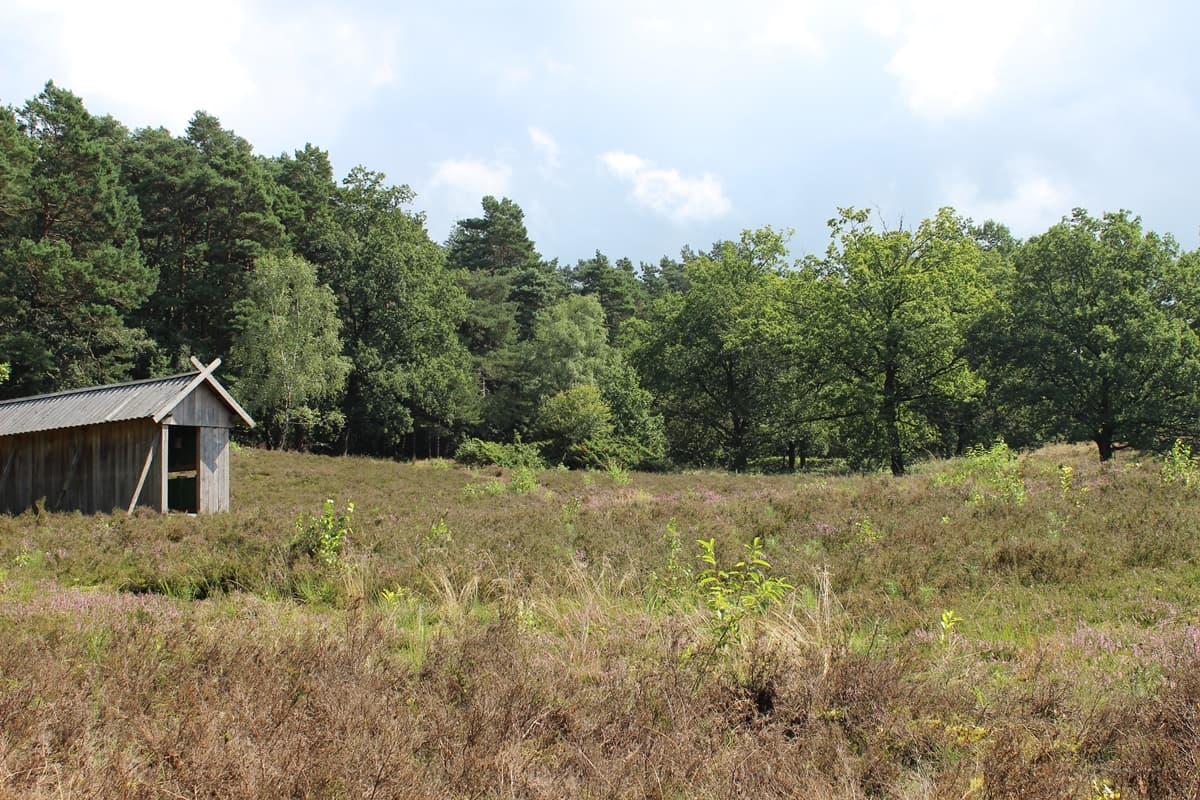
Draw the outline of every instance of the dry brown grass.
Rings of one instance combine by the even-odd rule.
[[[1102,469],[1078,448],[1061,448],[1024,459],[1025,503],[968,502],[969,486],[938,481],[941,464],[899,481],[883,477],[639,475],[623,487],[600,475],[544,472],[534,493],[497,495],[474,489],[498,474],[441,466],[239,452],[235,459],[238,512],[214,518],[32,515],[0,520],[0,797],[522,797],[1093,798],[1105,781],[1127,798],[1200,798],[1200,629],[1195,611],[1200,494],[1159,481],[1156,465],[1129,460]],[[674,519],[688,568],[695,538],[715,536],[725,557],[754,535],[763,537],[775,568],[800,586],[787,605],[749,624],[728,651],[711,653],[708,615],[684,582],[665,598],[666,526]],[[326,567],[288,552],[296,513],[315,513],[326,495],[360,508],[341,566]],[[1074,466],[1072,491],[1064,496],[1057,479],[1060,462]],[[938,615],[952,607],[963,619],[943,636]]]

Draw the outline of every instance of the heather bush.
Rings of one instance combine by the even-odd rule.
[[[0,519],[0,797],[653,797],[1052,797],[1193,798],[1200,758],[1200,629],[1195,622],[1195,553],[1200,547],[1200,493],[1178,491],[1133,457],[1100,467],[1085,449],[1060,446],[1021,457],[1025,501],[964,502],[963,486],[919,474],[898,480],[884,476],[814,477],[637,473],[625,484],[596,473],[530,470],[532,489],[511,492],[515,469],[464,470],[242,450],[234,454],[234,513],[211,516],[28,514]],[[293,548],[297,515],[323,532],[325,514],[312,515],[312,496],[354,497],[353,534],[342,538],[335,564],[322,559],[319,533],[306,548]],[[713,631],[740,612],[737,636]],[[759,592],[782,575],[796,589]],[[501,491],[467,497],[464,488],[493,484]],[[697,657],[722,640],[720,658]],[[694,557],[700,539],[712,562]]]

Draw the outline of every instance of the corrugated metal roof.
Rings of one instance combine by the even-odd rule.
[[[91,425],[100,423],[152,418],[183,390],[198,374],[194,372],[163,378],[86,388],[0,402],[0,436]]]

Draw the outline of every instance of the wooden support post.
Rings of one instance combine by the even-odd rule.
[[[169,512],[168,487],[169,471],[168,426],[162,425],[158,429],[160,462],[159,467],[159,487],[160,495],[158,499],[158,510],[162,513]]]
[[[127,513],[132,514],[136,506],[153,462],[155,451],[155,443],[151,441],[139,479],[128,506]]]

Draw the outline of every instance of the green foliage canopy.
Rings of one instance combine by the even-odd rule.
[[[335,218],[343,233],[326,270],[337,300],[347,351],[353,365],[347,385],[344,449],[396,455],[403,438],[419,426],[450,432],[474,421],[478,413],[471,361],[455,333],[466,309],[465,298],[445,270],[443,253],[426,233],[423,217],[404,210],[414,195],[407,186],[388,186],[384,174],[357,167],[350,172],[338,193]]]
[[[981,267],[980,250],[969,234],[966,221],[946,209],[912,229],[875,231],[865,210],[844,209],[830,224],[833,240],[820,267],[823,273],[822,307],[826,315],[817,333],[836,357],[829,362],[838,377],[837,404],[844,409],[843,436],[855,459],[865,464],[884,462],[896,476],[905,473],[909,453],[931,440],[934,431],[925,409],[932,398],[967,399],[979,394],[984,386],[966,359],[966,331],[992,297]]]
[[[1070,217],[1028,241],[1016,254],[1016,273],[1011,289],[1011,317],[1007,355],[1024,399],[1047,425],[1049,435],[1095,442],[1101,461],[1111,459],[1115,451],[1126,446],[1168,446],[1176,437],[1194,437],[1200,410],[1200,338],[1197,334],[1200,259],[1180,256],[1174,239],[1143,230],[1140,219],[1123,210],[1096,218],[1077,208]]]
[[[198,111],[180,137],[158,127],[129,132],[113,118],[91,116],[79,98],[52,83],[20,108],[0,108],[0,362],[11,367],[0,396],[16,396],[164,374],[187,363],[186,355],[229,356],[227,379],[265,423],[263,432],[274,446],[310,446],[343,420],[341,451],[415,457],[438,454],[473,436],[504,442],[548,436],[556,457],[586,465],[661,466],[668,462],[757,470],[786,455],[789,468],[809,454],[839,457],[853,468],[887,467],[901,475],[916,454],[958,454],[998,436],[1021,447],[1059,438],[1092,440],[1105,461],[1123,446],[1155,447],[1197,438],[1200,402],[1200,253],[1181,254],[1172,238],[1148,232],[1127,211],[1092,218],[1081,210],[1023,244],[998,220],[976,225],[946,209],[912,229],[876,229],[864,211],[841,209],[826,253],[791,259],[783,232],[766,228],[640,267],[598,251],[565,270],[538,254],[516,201],[484,196],[481,215],[458,221],[443,249],[431,241],[411,190],[361,166],[336,183],[329,154],[314,145],[268,159],[210,114]]]
[[[334,404],[340,399],[351,364],[343,355],[333,291],[318,283],[315,266],[296,255],[260,257],[248,282],[247,295],[235,305],[238,328],[231,351],[231,361],[238,377],[236,388],[263,425],[268,445],[286,448],[292,440],[292,428],[299,420],[310,430],[323,422],[339,428],[344,419]]]
[[[143,262],[136,235],[140,216],[137,203],[120,182],[118,146],[124,133],[114,122],[93,117],[73,94],[50,83],[14,117],[8,110],[0,116],[0,204],[0,304],[0,355],[12,364],[12,379],[5,386],[5,394],[17,396],[126,379],[139,355],[152,346],[142,331],[128,323],[131,312],[143,303],[155,287],[154,276]]]
[[[665,419],[673,456],[680,461],[694,463],[720,463],[738,471],[747,467],[759,431],[766,422],[776,386],[772,356],[762,339],[745,335],[746,325],[759,316],[768,295],[769,277],[787,268],[784,235],[768,227],[755,231],[745,231],[737,242],[720,242],[709,252],[686,263],[687,288],[683,292],[667,294],[651,306],[647,322],[629,328],[629,351],[645,385],[654,392]]]

